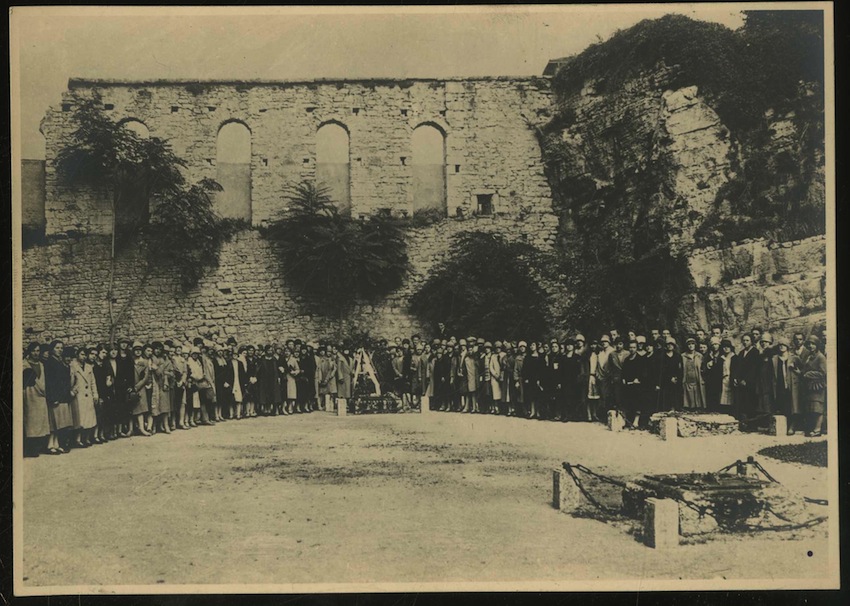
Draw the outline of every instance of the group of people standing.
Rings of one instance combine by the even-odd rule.
[[[354,363],[349,350],[292,339],[284,345],[238,345],[234,337],[218,343],[198,336],[191,344],[170,340],[143,343],[122,338],[113,345],[101,344],[74,348],[57,339],[46,343],[31,342],[25,350],[23,367],[25,454],[35,456],[40,453],[57,454],[134,435],[145,436],[232,420],[310,412],[333,405],[334,399],[350,397]]]
[[[286,415],[349,405],[353,396],[373,392],[372,378],[405,409],[428,405],[432,410],[491,414],[560,421],[605,421],[609,410],[621,411],[630,427],[645,428],[654,412],[678,410],[728,412],[752,429],[762,426],[773,413],[788,416],[788,434],[801,430],[815,438],[823,433],[827,366],[820,337],[795,333],[792,341],[777,339],[757,328],[740,336],[741,348],[737,351],[720,326],[713,326],[710,335],[701,330],[686,338],[683,352],[669,330],[651,330],[648,337],[630,331],[622,337],[616,329],[588,342],[580,333],[569,339],[534,342],[451,337],[426,341],[415,335],[409,339],[381,340],[366,348],[359,369],[350,346],[291,339],[282,344],[239,345],[234,337],[215,342],[201,336],[188,343],[170,340],[143,343],[123,338],[114,343],[67,348],[61,340],[29,343],[23,357],[25,455],[56,454],[134,435],[145,436],[251,417]],[[357,371],[363,371],[359,389],[355,389]]]
[[[684,339],[684,351],[668,330],[651,330],[648,337],[631,331],[622,337],[616,329],[588,342],[582,334],[563,340],[553,339],[549,342],[489,341],[479,337],[437,339],[425,343],[416,335],[411,339],[382,340],[372,355],[380,377],[388,377],[390,387],[404,401],[414,405],[425,396],[432,410],[497,414],[545,420],[606,422],[609,410],[622,412],[629,427],[646,428],[652,413],[667,411],[719,412],[735,416],[745,428],[758,429],[767,425],[772,414],[787,415],[789,436],[801,430],[814,438],[822,434],[826,387],[826,362],[820,337],[794,333],[792,342],[783,338],[774,343],[772,335],[757,328],[741,336],[738,352],[719,324],[708,335],[702,328]]]

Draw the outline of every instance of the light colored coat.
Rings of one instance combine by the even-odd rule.
[[[75,429],[91,429],[97,425],[95,403],[99,397],[92,367],[88,364],[81,364],[76,360],[70,362],[72,398],[71,407]]]

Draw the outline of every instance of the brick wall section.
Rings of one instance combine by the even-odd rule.
[[[46,197],[47,233],[107,233],[109,228],[108,192],[69,191],[56,182],[55,157],[74,129],[72,119],[75,95],[84,98],[99,92],[110,116],[117,121],[131,118],[143,121],[152,135],[170,139],[176,153],[189,162],[188,178],[216,177],[216,140],[219,127],[232,120],[244,123],[252,132],[252,204],[254,225],[276,217],[286,205],[284,194],[288,184],[315,177],[317,129],[326,122],[339,122],[350,134],[351,196],[353,214],[369,214],[382,207],[400,213],[413,211],[411,137],[414,127],[425,123],[438,126],[446,135],[447,194],[449,216],[454,216],[458,208],[471,213],[477,193],[496,193],[497,210],[517,214],[523,206],[537,213],[551,213],[551,193],[543,171],[538,144],[526,121],[533,121],[550,106],[551,97],[548,78],[483,78],[479,79],[276,82],[128,82],[71,80],[61,103],[48,111],[41,125],[46,139]]]

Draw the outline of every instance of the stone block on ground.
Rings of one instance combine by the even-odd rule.
[[[563,467],[553,469],[553,506],[563,513],[574,513],[582,503],[584,498],[573,480]]]
[[[783,415],[775,415],[771,417],[770,430],[770,435],[777,436],[785,436],[787,433],[787,417]]]
[[[608,412],[607,426],[610,431],[618,432],[622,431],[625,427],[625,420],[619,412],[620,411],[612,410]]]
[[[670,499],[651,498],[646,499],[644,511],[644,525],[643,534],[646,545],[658,549],[668,549],[679,545],[679,507],[677,501]]]

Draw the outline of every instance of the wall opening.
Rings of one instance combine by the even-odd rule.
[[[493,194],[477,194],[477,206],[476,213],[479,215],[493,215]]]
[[[217,180],[224,190],[215,195],[215,210],[223,217],[250,221],[252,216],[251,185],[251,132],[245,124],[233,121],[223,124],[218,133],[216,152]]]
[[[447,211],[446,178],[445,171],[445,135],[441,130],[431,124],[425,124],[414,129],[412,137],[413,205],[413,212],[438,211],[445,215]]]
[[[321,125],[317,132],[316,145],[316,180],[319,185],[327,188],[330,197],[341,213],[351,215],[349,142],[349,133],[340,123],[331,122]]]

